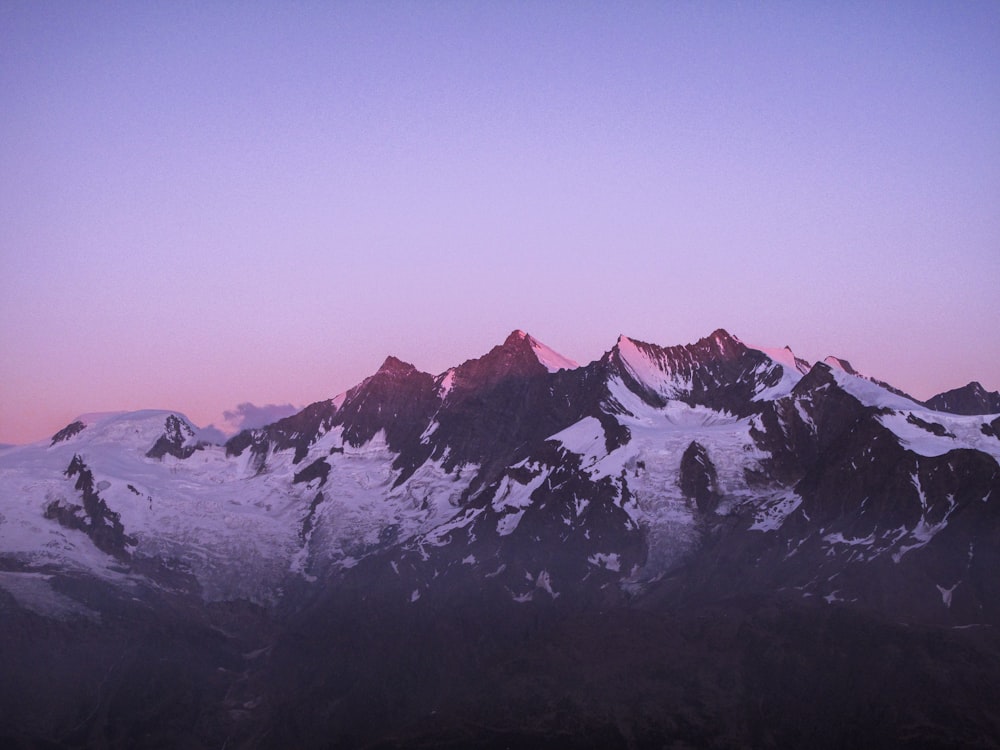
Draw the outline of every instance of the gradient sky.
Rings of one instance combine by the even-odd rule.
[[[237,404],[304,404],[335,395],[372,373],[390,352],[434,374],[484,352],[518,327],[581,363],[596,359],[622,334],[665,345],[691,342],[722,326],[749,343],[790,347],[811,360],[833,353],[921,398],[977,379],[992,391],[1000,382],[1000,2],[727,3],[391,2],[384,3],[7,2],[0,13],[0,443],[46,438],[81,412],[168,407],[220,427]]]

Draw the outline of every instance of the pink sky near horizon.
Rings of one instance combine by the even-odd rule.
[[[602,356],[621,334],[663,345],[690,343],[722,326],[749,344],[791,348],[813,362],[832,353],[920,398],[977,380],[990,390],[1000,390],[1000,127],[1000,7],[994,3],[780,4],[423,3],[257,4],[250,6],[12,3],[0,11],[0,444],[47,438],[82,412],[176,408],[204,427],[241,403],[303,405],[344,391],[372,373],[389,353],[434,374],[484,353],[517,327],[581,364]]]

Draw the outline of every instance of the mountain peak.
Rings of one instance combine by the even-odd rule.
[[[376,374],[399,375],[404,375],[416,371],[417,368],[413,365],[403,361],[389,354],[379,368]]]
[[[510,333],[500,348],[512,352],[527,353],[550,372],[554,372],[564,369],[575,369],[579,367],[578,363],[558,353],[521,329],[516,329]]]
[[[522,376],[556,372],[562,369],[575,369],[580,366],[575,362],[557,353],[524,331],[518,329],[511,332],[502,344],[494,347],[485,355],[468,361],[450,371],[452,376],[445,375],[441,386],[447,385],[446,392],[451,390],[454,383],[482,385],[488,383],[494,383],[513,375]]]
[[[662,352],[686,349],[693,351],[698,350],[703,352],[716,350],[723,355],[730,355],[739,348],[745,348],[741,340],[720,328],[709,335],[700,339],[695,344],[670,347],[664,347],[639,340],[622,334],[618,337],[614,349],[621,353],[633,350],[644,352],[647,356],[660,357]]]
[[[725,342],[740,343],[739,339],[731,334],[723,328],[718,328],[711,334],[709,338],[718,342]]]
[[[851,375],[860,375],[858,373],[848,360],[833,356],[828,356],[823,360],[825,364],[832,368],[840,370]]]
[[[763,353],[773,361],[782,366],[792,379],[797,379],[796,373],[802,375],[809,371],[812,364],[796,356],[794,352],[790,346],[787,345],[779,349],[761,346],[750,346],[750,348]]]
[[[514,345],[525,340],[533,340],[531,336],[526,332],[520,329],[514,329],[505,340],[503,346]]]
[[[966,415],[1000,413],[1000,391],[989,392],[977,381],[971,381],[967,385],[938,394],[927,400],[925,404],[934,410]]]
[[[732,356],[737,354],[740,349],[745,347],[742,342],[723,328],[719,328],[707,337],[700,340],[692,346],[703,350],[708,349],[717,349],[719,353],[725,356]]]

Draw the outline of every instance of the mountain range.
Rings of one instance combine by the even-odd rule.
[[[0,451],[0,739],[14,747],[845,747],[997,747],[1000,743],[1000,398],[976,382],[921,402],[833,356],[812,364],[786,349],[755,348],[721,329],[690,345],[662,346],[622,337],[599,360],[580,366],[520,330],[482,356],[433,376],[390,356],[374,374],[345,393],[218,444],[178,412],[152,411],[83,416],[41,443]]]

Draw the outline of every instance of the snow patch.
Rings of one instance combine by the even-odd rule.
[[[946,608],[950,608],[952,600],[952,596],[955,589],[962,583],[960,581],[953,584],[950,588],[946,588],[939,585],[935,585],[940,594],[942,599],[942,602]]]
[[[582,468],[586,469],[594,465],[601,458],[607,455],[604,429],[599,420],[594,417],[585,417],[571,426],[552,436],[550,440],[560,443],[564,449],[581,457]]]
[[[438,394],[441,399],[445,398],[452,390],[455,384],[455,368],[447,370],[441,378],[441,382],[438,387]]]
[[[548,472],[543,471],[531,479],[526,485],[518,482],[509,476],[505,476],[501,481],[494,495],[491,508],[501,514],[497,522],[497,533],[501,536],[507,536],[515,531],[526,510],[533,502],[531,495],[539,488],[548,476]]]
[[[823,541],[829,545],[840,544],[851,546],[872,546],[875,542],[875,536],[874,532],[868,536],[863,538],[848,538],[843,536],[840,532],[828,534],[823,537]]]
[[[424,444],[428,443],[432,435],[437,431],[441,424],[435,419],[428,426],[420,436],[420,442]]]
[[[620,572],[620,556],[616,553],[596,553],[588,557],[588,562],[595,566],[616,572]]]
[[[553,599],[558,598],[559,594],[553,590],[550,574],[546,570],[542,570],[535,579],[535,584],[536,588],[543,590]]]
[[[928,504],[917,474],[913,474],[911,479],[918,493],[923,512],[919,521],[905,536],[909,536],[913,543],[898,546],[898,550],[893,556],[893,561],[899,563],[908,552],[923,547],[931,541],[933,537],[947,526],[949,518],[957,506],[953,495],[946,496],[950,506],[940,521],[934,523],[927,521]]]

